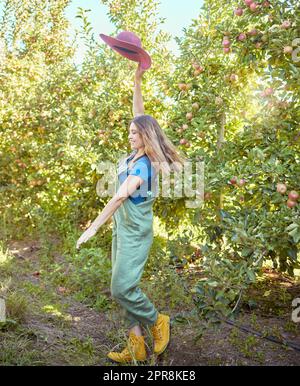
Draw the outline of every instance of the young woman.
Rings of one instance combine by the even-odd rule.
[[[144,72],[139,63],[135,76],[133,102],[133,109],[134,119],[130,122],[129,133],[128,137],[133,151],[129,156],[119,163],[116,193],[93,223],[81,236],[77,242],[77,247],[94,235],[97,231],[109,218],[113,218],[112,247],[112,263],[111,294],[125,310],[125,320],[129,330],[129,337],[127,347],[121,352],[108,352],[108,358],[121,363],[130,362],[134,359],[138,361],[144,361],[147,357],[141,326],[149,327],[154,340],[154,353],[159,355],[166,349],[170,338],[170,317],[159,312],[142,291],[138,287],[153,239],[153,213],[152,208],[156,195],[157,179],[160,169],[165,176],[172,170],[177,171],[181,170],[184,160],[177,152],[175,147],[166,136],[155,119],[149,115],[145,115],[141,90],[142,77]]]

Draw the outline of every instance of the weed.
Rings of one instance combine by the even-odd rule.
[[[17,292],[13,292],[8,295],[8,296],[6,300],[6,307],[8,318],[21,322],[25,320],[26,314],[28,310],[28,305],[27,298],[23,295]]]

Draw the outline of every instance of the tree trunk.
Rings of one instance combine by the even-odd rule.
[[[218,133],[217,148],[218,150],[216,151],[219,151],[223,145],[224,141],[224,137],[226,120],[226,116],[224,110],[221,115],[219,132]],[[220,224],[221,220],[220,210],[223,208],[223,194],[222,189],[221,187],[219,194],[219,196],[217,200],[218,203],[217,208],[217,223]],[[223,243],[223,239],[221,237],[220,240],[221,244]]]

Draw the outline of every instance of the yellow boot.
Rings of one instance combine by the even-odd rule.
[[[166,348],[169,342],[170,338],[170,318],[168,315],[160,314],[159,312],[158,317],[156,323],[151,327],[151,331],[154,339],[154,353],[158,355],[162,353]]]
[[[132,332],[129,333],[129,338],[127,343],[127,347],[121,352],[110,352],[106,355],[114,361],[121,363],[131,362],[135,359],[137,361],[145,361],[147,357],[146,351],[145,347],[144,336],[138,336],[136,335]]]

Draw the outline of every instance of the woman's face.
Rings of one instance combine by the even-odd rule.
[[[136,149],[137,150],[140,148],[144,147],[144,142],[143,144],[142,136],[139,134],[137,129],[133,122],[131,124],[129,129],[129,133],[128,138],[130,142],[131,146],[132,149]]]

